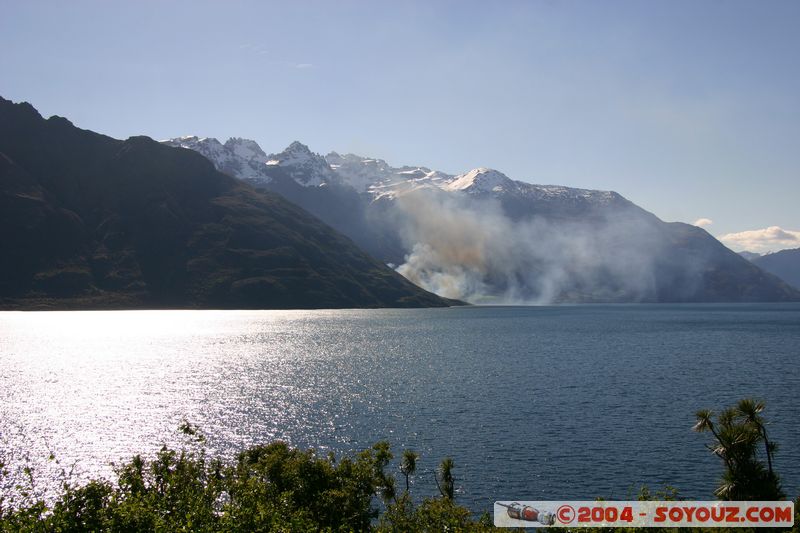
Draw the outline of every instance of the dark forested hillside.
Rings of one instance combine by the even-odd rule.
[[[0,308],[103,308],[142,307],[213,308],[320,308],[406,306],[443,306],[451,303],[419,288],[361,251],[348,239],[276,194],[257,192],[247,184],[216,171],[213,165],[198,153],[167,147],[143,136],[123,141],[80,129],[61,117],[42,118],[28,103],[15,104],[0,97]]]

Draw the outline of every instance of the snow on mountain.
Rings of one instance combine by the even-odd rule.
[[[266,164],[268,157],[258,144],[252,140],[240,138],[231,138],[227,140],[224,146],[231,150],[236,156],[243,158],[247,160],[255,161]]]
[[[541,201],[553,201],[586,202],[596,205],[606,205],[620,198],[618,194],[608,191],[591,190],[549,185],[539,185],[513,180],[501,172],[487,168],[477,168],[456,176],[418,166],[392,167],[382,159],[368,158],[352,154],[341,155],[332,151],[325,157],[333,171],[339,175],[343,183],[349,185],[361,193],[367,193],[372,200],[383,199],[391,200],[407,193],[421,189],[437,189],[450,193],[502,197],[511,196]]]
[[[241,138],[230,138],[223,144],[214,138],[201,138],[197,136],[186,136],[160,141],[170,146],[186,148],[199,152],[212,162],[218,170],[247,181],[262,185],[270,183],[274,179],[269,170],[279,168],[302,186],[317,186],[339,180],[338,176],[333,172],[323,157],[310,151],[307,146],[295,141],[280,153],[267,155],[255,141]]]
[[[582,201],[597,205],[604,205],[620,198],[618,194],[610,191],[591,190],[552,185],[539,185],[510,179],[504,174],[494,169],[478,168],[454,177],[440,186],[443,190],[453,192],[457,191],[475,195],[512,196],[536,200],[555,200]]]
[[[581,201],[599,205],[607,204],[619,198],[618,194],[608,191],[600,191],[549,185],[539,185],[513,180],[501,172],[487,168],[477,168],[456,176],[418,166],[391,167],[385,160],[363,157],[352,154],[341,155],[332,151],[325,157],[331,168],[341,178],[342,182],[352,187],[360,193],[367,193],[373,200],[382,199],[394,199],[409,192],[424,188],[438,189],[450,193],[461,193],[473,195],[514,196],[542,201],[555,200]]]
[[[516,188],[516,183],[502,173],[493,169],[483,168],[476,168],[464,174],[459,175],[443,185],[441,188],[447,191],[462,191],[486,193],[497,192],[510,192]]]
[[[266,166],[279,167],[283,170],[297,182],[305,186],[318,186],[328,183],[339,181],[338,177],[333,171],[324,157],[311,151],[307,146],[295,140],[284,151],[267,156]]]
[[[171,146],[185,148],[197,151],[216,164],[218,162],[223,163],[232,159],[232,155],[226,147],[215,138],[201,138],[197,136],[183,136],[177,138],[161,141],[163,143]]]
[[[599,190],[583,189],[554,185],[537,185],[519,181],[515,181],[516,190],[514,192],[515,196],[531,200],[569,203],[576,204],[574,203],[588,204],[596,206],[605,206],[624,200],[617,192]]]
[[[241,179],[254,182],[268,183],[272,180],[263,169],[266,158],[265,154],[255,142],[242,139],[232,138],[222,144],[215,138],[201,138],[197,136],[184,136],[162,141],[162,143],[170,146],[190,149],[200,153],[212,162],[216,168],[220,171]]]
[[[395,173],[395,169],[391,168],[384,160],[378,159],[365,158],[351,154],[341,155],[335,152],[331,152],[324,157],[330,166],[342,179],[344,183],[354,188],[360,193],[366,192],[373,186],[391,179]]]
[[[241,179],[259,184],[269,184],[273,179],[269,169],[279,168],[300,185],[314,187],[336,182],[349,186],[373,200],[382,199],[392,200],[404,194],[421,189],[439,190],[450,193],[502,197],[512,196],[542,201],[555,201],[586,202],[597,205],[608,204],[620,198],[616,193],[551,185],[539,185],[513,180],[501,172],[487,168],[477,168],[455,176],[420,166],[393,167],[381,159],[331,152],[324,157],[311,151],[305,144],[295,141],[280,153],[267,155],[255,141],[239,138],[230,138],[223,144],[214,138],[200,138],[196,136],[185,136],[161,142],[166,144],[195,150],[211,160],[218,169]]]
[[[453,176],[424,167],[414,166],[392,167],[385,161],[381,159],[367,158],[352,154],[341,155],[335,152],[331,152],[325,157],[331,167],[340,177],[342,182],[352,187],[360,193],[368,193],[375,199],[387,196],[393,197],[406,191],[424,186],[433,186],[438,187]]]

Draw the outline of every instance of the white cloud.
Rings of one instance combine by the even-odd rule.
[[[712,220],[708,218],[699,218],[692,224],[698,227],[705,228],[703,227],[709,226],[713,224],[713,220]]]
[[[786,230],[777,226],[760,229],[744,231],[736,233],[730,233],[719,237],[719,240],[735,251],[748,251],[760,253],[779,251],[783,249],[800,247],[800,231]]]

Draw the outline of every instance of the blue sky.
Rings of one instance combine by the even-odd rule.
[[[455,174],[481,165],[496,168],[518,180],[615,190],[667,221],[712,220],[705,228],[716,236],[746,231],[757,232],[724,241],[735,248],[764,246],[764,250],[800,246],[800,2],[675,1],[387,2],[207,2],[51,2],[0,1],[0,96],[31,102],[44,115],[65,115],[79,126],[122,138],[141,133],[159,139],[186,134],[217,137],[240,136],[256,139],[266,151],[278,151],[297,138],[321,154],[333,150],[383,158],[394,164],[420,164]]]

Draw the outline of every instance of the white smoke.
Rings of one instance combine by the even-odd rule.
[[[539,217],[516,221],[505,215],[498,202],[421,190],[402,195],[397,203],[403,221],[401,235],[409,252],[398,271],[414,283],[440,295],[476,303],[533,304],[557,301],[598,301],[631,300],[646,301],[655,298],[655,258],[663,245],[640,212],[634,216],[629,212],[588,216],[584,219],[552,222]]]

